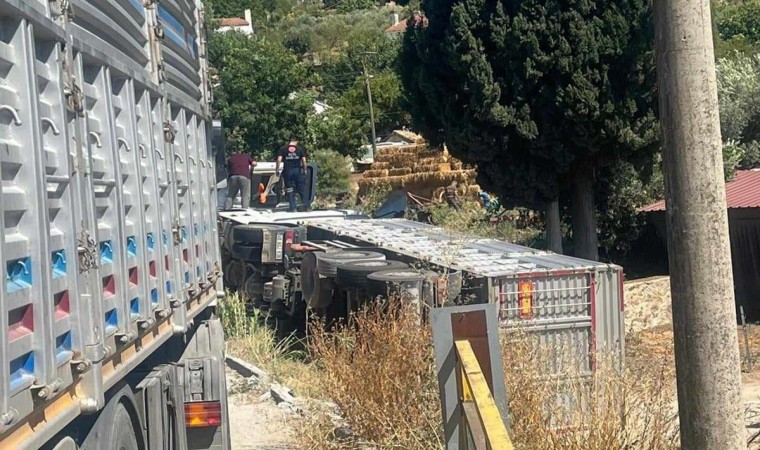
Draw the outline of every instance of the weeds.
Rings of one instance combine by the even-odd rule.
[[[353,324],[330,332],[319,326],[312,326],[308,359],[305,351],[294,350],[299,343],[289,340],[278,342],[273,332],[256,317],[248,317],[241,297],[230,295],[220,305],[220,315],[226,328],[228,351],[263,368],[276,380],[291,387],[301,396],[331,400],[336,406],[318,406],[310,411],[308,419],[299,423],[302,448],[343,450],[362,448],[424,450],[442,448],[442,424],[430,328],[418,325],[418,311],[392,303],[375,303],[353,316]],[[678,448],[676,408],[671,376],[661,363],[650,358],[648,365],[642,360],[625,370],[619,369],[614,355],[594,354],[596,369],[592,374],[588,369],[590,355],[579,353],[578,347],[556,341],[549,347],[540,345],[535,336],[519,330],[502,335],[502,352],[509,407],[510,433],[516,448],[534,450],[596,450],[619,449],[669,450]]]
[[[252,363],[264,370],[274,379],[290,387],[299,395],[316,398],[321,398],[321,393],[318,384],[311,381],[319,378],[314,365],[308,361],[302,343],[293,338],[282,340],[277,339],[274,331],[266,325],[257,309],[252,316],[247,316],[244,299],[236,294],[229,294],[220,303],[219,314],[225,330],[227,351],[232,354]]]
[[[556,355],[573,355],[571,349],[538,347],[534,338],[518,330],[502,336],[503,360],[513,438],[520,448],[531,449],[603,450],[612,449],[632,449],[665,450],[678,448],[678,432],[673,392],[668,388],[668,379],[665,373],[650,371],[644,374],[638,370],[621,370],[616,355],[600,353],[594,356],[596,370],[592,373],[582,369],[578,359],[556,362]],[[548,351],[554,355],[555,363],[563,369],[551,377],[551,369],[546,365]]]
[[[551,450],[556,449],[582,450],[632,449],[667,450],[678,448],[676,413],[673,392],[668,387],[668,377],[663,371],[618,370],[618,360],[610,356],[596,355],[596,371],[592,374],[581,369],[590,361],[572,348],[547,348],[539,346],[534,336],[519,331],[503,335],[502,349],[511,425],[510,433],[517,449]],[[442,447],[442,424],[430,329],[417,325],[417,317],[411,309],[403,308],[389,316],[381,306],[374,305],[355,316],[355,326],[343,328],[332,334],[317,327],[312,338],[311,349],[319,367],[323,392],[336,403],[354,437],[349,439],[335,432],[336,422],[330,419],[332,412],[316,412],[301,431],[303,448],[336,449],[376,448],[389,449],[433,449]],[[565,361],[556,362],[556,354]],[[547,364],[553,360],[553,370]]]
[[[348,208],[352,208],[369,215],[373,214],[385,201],[392,191],[391,185],[382,185],[372,187],[362,194],[355,193],[345,200],[343,207]]]
[[[514,222],[506,221],[491,222],[487,219],[484,208],[476,202],[465,202],[459,210],[452,208],[447,205],[437,204],[428,207],[425,211],[429,214],[432,223],[448,230],[485,238],[501,239],[510,242],[529,246],[533,246],[541,233],[539,229],[528,227],[517,227]]]
[[[440,426],[441,416],[438,400],[438,390],[434,367],[430,329],[419,327],[417,312],[411,307],[394,304],[392,314],[388,314],[388,305],[374,304],[354,316],[354,324],[329,333],[319,326],[315,326],[310,347],[321,370],[323,390],[336,404],[343,415],[349,428],[367,444],[374,448],[418,449],[425,450],[441,447]],[[331,431],[317,427],[303,432],[306,448],[356,448],[359,442],[339,442]]]

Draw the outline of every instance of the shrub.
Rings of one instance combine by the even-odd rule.
[[[315,327],[311,342],[311,351],[322,371],[322,389],[335,402],[353,432],[372,447],[425,450],[441,448],[440,413],[430,330],[419,326],[416,311],[409,307],[394,306],[395,313],[389,315],[387,308],[377,303],[355,315],[353,326],[344,327],[333,333],[324,331],[322,327]],[[326,448],[325,438],[330,438],[330,433],[318,432],[305,433],[308,448]]]
[[[350,175],[349,162],[347,158],[337,153],[329,150],[318,150],[310,153],[310,160],[318,167],[317,184],[317,192],[320,198],[334,198],[349,192],[350,188]]]
[[[676,412],[669,375],[655,363],[624,370],[618,368],[614,355],[600,353],[595,356],[597,367],[595,374],[582,376],[578,363],[581,359],[560,361],[558,375],[549,377],[547,367],[548,355],[578,355],[577,347],[562,349],[560,342],[551,348],[542,347],[536,337],[520,330],[502,335],[502,353],[509,407],[510,435],[516,448],[543,450],[600,450],[627,448],[654,450],[668,450],[678,448]],[[442,424],[430,329],[417,325],[417,316],[411,309],[402,308],[389,315],[383,306],[374,305],[356,315],[354,325],[332,333],[316,328],[311,343],[312,354],[322,373],[321,383],[324,393],[333,400],[345,419],[345,424],[353,433],[339,437],[331,412],[324,411],[312,417],[302,431],[304,448],[356,449],[361,448],[397,449],[433,449],[442,447]]]

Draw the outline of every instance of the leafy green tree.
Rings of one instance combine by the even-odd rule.
[[[312,107],[312,97],[291,95],[305,87],[306,71],[298,62],[295,56],[279,43],[247,36],[238,32],[213,33],[209,43],[209,59],[218,81],[215,91],[214,112],[223,122],[226,132],[227,151],[241,151],[266,158],[292,134],[305,135],[307,116]]]
[[[736,51],[749,55],[756,53],[760,42],[760,1],[756,0],[713,1],[712,7],[713,11],[713,20],[716,33],[716,56],[721,57],[732,56]]]
[[[309,114],[307,131],[305,140],[309,149],[329,151],[345,156],[358,156],[359,147],[363,144],[366,138],[364,132],[364,125],[361,120],[350,116],[350,114],[340,108],[334,108],[321,115]]]
[[[320,198],[335,198],[350,191],[350,162],[348,158],[333,151],[321,149],[318,149],[309,153],[310,160],[318,167],[317,191]]]
[[[211,7],[214,17],[220,18],[229,17],[242,17],[246,9],[250,9],[254,20],[260,25],[264,25],[276,22],[286,16],[297,4],[296,0],[205,0],[206,7]]]
[[[349,12],[358,10],[369,9],[377,6],[378,2],[377,0],[325,0],[324,4],[326,8],[335,9],[341,12]]]
[[[650,162],[657,149],[651,12],[647,0],[618,0],[613,2],[540,0],[484,2],[480,0],[425,0],[421,6],[430,24],[426,27],[414,27],[406,33],[400,61],[403,82],[410,97],[409,108],[419,128],[429,136],[445,141],[454,155],[479,166],[479,183],[502,197],[551,204],[566,189],[571,193],[574,243],[577,255],[596,260],[598,253],[594,199],[594,184],[598,171],[622,161],[633,161],[638,165]]]
[[[731,57],[721,58],[716,63],[722,137],[724,144],[724,163],[726,170],[727,179],[730,179],[735,168],[750,169],[760,167],[760,57],[756,55],[751,56],[735,52]]]
[[[400,105],[402,96],[401,85],[398,75],[392,72],[383,72],[375,75],[370,79],[370,83],[373,100],[373,109],[376,127],[379,132],[390,132],[410,123],[411,119],[408,113],[402,110]],[[352,118],[359,119],[368,125],[364,128],[369,129],[369,112],[366,82],[362,79],[354,83],[340,98],[339,103]]]

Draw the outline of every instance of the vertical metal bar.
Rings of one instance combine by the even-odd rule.
[[[90,369],[83,373],[81,384],[83,411],[92,412],[105,404],[101,366],[105,353],[103,296],[97,248],[98,230],[94,201],[94,190],[92,174],[93,161],[89,139],[88,120],[79,116],[78,111],[67,111],[67,124],[71,138],[70,150],[76,162],[71,186],[75,196],[75,236],[71,237],[77,241],[77,259],[81,251],[82,257],[75,265],[77,272],[77,282],[80,293],[74,318],[79,324],[83,349],[80,358],[84,368],[90,364]],[[84,68],[81,54],[74,55],[69,44],[66,57],[73,79],[84,80]],[[94,259],[85,266],[90,258]]]
[[[97,86],[100,91],[100,101],[106,106],[99,111],[104,115],[99,118],[106,124],[102,133],[107,135],[102,141],[108,148],[106,157],[113,166],[113,179],[116,183],[109,207],[112,220],[112,225],[116,230],[115,237],[112,233],[111,248],[114,254],[114,277],[116,292],[115,304],[117,313],[117,330],[116,335],[123,335],[126,342],[113,341],[116,346],[129,342],[130,320],[128,293],[128,277],[126,243],[126,226],[124,214],[124,195],[122,166],[119,153],[119,145],[116,134],[117,126],[114,112],[113,89],[113,81],[111,77],[111,70],[107,67],[101,65],[100,69],[102,73]]]
[[[43,142],[41,128],[36,78],[27,75],[35,73],[35,53],[33,27],[25,21],[21,21],[20,38],[16,49],[23,65],[25,75],[21,81],[26,83],[20,96],[23,103],[20,116],[26,129],[29,157],[22,166],[17,175],[18,186],[26,192],[28,201],[26,211],[20,225],[19,231],[29,239],[29,254],[32,258],[32,281],[30,303],[34,309],[34,345],[36,386],[50,385],[55,380],[54,339],[52,325],[52,307],[50,285],[52,268],[49,247],[49,221],[47,216],[46,199],[47,190],[44,180]]]
[[[748,326],[747,326],[745,313],[743,305],[739,305],[743,332],[744,341],[745,345],[745,355],[747,363],[747,371],[751,372],[753,363],[752,359],[752,355],[750,347]]]

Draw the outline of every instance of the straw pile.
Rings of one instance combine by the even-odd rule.
[[[391,169],[391,166],[389,162],[375,162],[371,165],[371,169],[374,170]]]
[[[399,176],[408,175],[412,173],[412,169],[407,167],[403,167],[401,168],[393,168],[389,170],[388,171],[388,175],[391,176]]]
[[[367,178],[381,178],[388,177],[390,172],[390,170],[396,170],[394,169],[371,169],[364,172],[364,177]]]
[[[413,144],[379,149],[371,168],[363,173],[363,178],[358,181],[360,196],[372,189],[385,188],[397,189],[402,188],[421,197],[441,200],[443,195],[443,188],[456,180],[460,185],[460,195],[475,196],[479,191],[479,187],[473,183],[477,174],[474,169],[465,169],[462,162],[450,156],[447,150],[431,149],[423,141],[415,140]]]

